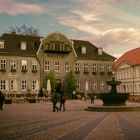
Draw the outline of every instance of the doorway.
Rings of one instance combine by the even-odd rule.
[[[56,92],[60,94],[61,92],[61,79],[57,79],[56,82],[56,89],[55,87]]]

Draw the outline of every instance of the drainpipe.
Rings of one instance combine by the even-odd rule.
[[[133,86],[133,92],[132,90],[133,98],[133,103],[134,101],[134,66],[132,66],[133,72],[133,78],[132,76],[133,80],[132,78],[133,82],[132,80]]]

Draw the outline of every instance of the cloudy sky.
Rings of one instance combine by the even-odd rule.
[[[0,0],[0,34],[2,34],[8,30],[12,26],[20,26],[24,24],[27,26],[32,26],[38,28],[41,36],[46,36],[53,32],[59,31],[71,39],[87,40],[92,43],[98,47],[102,47],[104,51],[116,57],[118,57],[128,51],[135,48],[140,47],[140,0]]]

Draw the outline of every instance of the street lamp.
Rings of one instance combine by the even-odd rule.
[[[76,93],[77,92],[73,91],[73,96],[75,100],[75,95]]]

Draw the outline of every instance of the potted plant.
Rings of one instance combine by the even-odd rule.
[[[28,99],[29,103],[36,103],[36,99],[34,98],[30,98]]]
[[[12,98],[6,98],[5,100],[5,104],[12,104]]]

